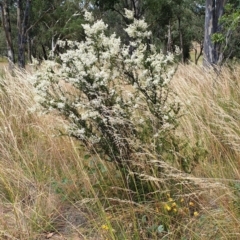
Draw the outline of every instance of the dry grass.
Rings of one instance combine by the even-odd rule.
[[[239,211],[240,207],[239,194],[240,184],[239,180],[240,152],[240,107],[240,67],[238,66],[231,70],[224,68],[219,76],[195,66],[180,66],[172,82],[173,86],[181,101],[184,115],[179,119],[180,123],[176,133],[181,141],[189,143],[185,151],[186,155],[193,156],[188,163],[191,169],[191,174],[183,173],[179,168],[179,163],[169,163],[166,155],[159,159],[148,154],[152,160],[145,164],[144,172],[129,174],[125,180],[114,165],[86,152],[83,146],[66,136],[60,136],[58,131],[64,124],[64,120],[57,116],[41,114],[29,111],[35,104],[33,90],[27,73],[17,73],[15,78],[4,72],[0,82],[0,239],[73,239],[239,239]],[[133,174],[138,174],[141,181],[139,192],[129,185],[129,182],[136,184]],[[155,169],[162,169],[162,173],[154,175]]]
[[[203,70],[201,67],[191,66],[184,67],[180,66],[173,82],[174,87],[183,105],[185,112],[184,116],[181,118],[179,132],[185,136],[191,143],[200,142],[202,147],[206,150],[208,154],[204,161],[200,162],[194,173],[202,177],[208,177],[228,179],[239,179],[240,143],[240,81],[239,77],[240,67],[236,66],[232,69],[223,68],[219,74]]]

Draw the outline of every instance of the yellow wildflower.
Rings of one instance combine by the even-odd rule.
[[[194,217],[196,217],[200,214],[196,211],[193,213]]]
[[[190,201],[189,204],[189,206],[194,206],[195,204],[194,203]]]
[[[171,207],[167,204],[165,204],[164,208],[166,209],[164,210],[171,211]]]
[[[172,210],[176,213],[178,211],[177,208],[175,208]]]
[[[172,207],[176,207],[177,206],[175,202],[173,202],[172,205]]]
[[[109,231],[109,227],[108,226],[104,224],[104,225],[101,226],[102,229],[107,231],[108,229]]]

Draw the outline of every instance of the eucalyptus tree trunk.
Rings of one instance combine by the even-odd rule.
[[[185,58],[184,60],[184,55],[183,42],[183,38],[181,26],[181,20],[180,16],[177,17],[178,21],[178,29],[179,33],[180,47],[181,52],[182,50],[181,57],[182,64],[184,64]]]
[[[9,65],[9,69],[12,70],[13,70],[15,61],[13,44],[12,40],[11,31],[11,27],[9,11],[9,7],[7,3],[7,0],[3,0],[5,1],[0,1],[1,12],[2,22],[2,23],[6,38],[7,50],[7,54]]]
[[[25,68],[25,51],[27,40],[27,29],[29,22],[29,16],[30,10],[31,0],[26,0],[25,9],[24,8],[23,2],[22,0],[18,0],[17,3],[17,17],[18,35],[18,66],[21,68]]]
[[[138,19],[143,15],[143,10],[141,4],[141,0],[132,0],[132,2],[131,0],[134,12],[134,17]]]
[[[172,43],[172,39],[171,24],[171,20],[169,20],[168,28],[167,41],[167,52],[173,52]]]
[[[32,63],[33,62],[32,59],[32,39],[30,38],[28,32],[27,35],[27,48],[28,62]]]
[[[222,60],[221,44],[216,42],[214,43],[211,39],[212,35],[220,31],[221,27],[219,23],[219,18],[223,15],[224,7],[225,4],[227,0],[206,0],[205,21],[205,25],[204,46],[204,63],[203,61],[204,66],[212,66],[220,64]]]

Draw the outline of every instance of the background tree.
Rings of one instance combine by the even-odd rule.
[[[30,14],[31,0],[25,0],[27,1],[19,0],[17,2],[17,17],[18,37],[18,66],[21,68],[25,68],[25,50],[27,39],[27,35],[29,30],[30,18]]]
[[[224,6],[227,0],[206,0],[205,20],[205,24],[204,45],[204,64],[205,66],[212,65],[216,65],[222,62],[223,57],[221,49],[221,43],[219,42],[213,41],[212,38],[213,34],[217,33],[221,31],[221,25],[219,21],[224,11]]]
[[[101,11],[105,11],[110,10],[114,11],[118,13],[127,21],[127,18],[124,17],[124,10],[125,8],[133,11],[134,13],[134,17],[137,19],[144,15],[145,8],[147,4],[148,1],[138,0],[96,0],[95,3],[95,4]]]
[[[203,46],[203,30],[204,20],[203,22],[204,12],[202,9],[205,5],[204,0],[193,1],[189,0],[164,0],[126,1],[122,0],[108,1],[99,0],[94,2],[103,16],[104,20],[110,24],[110,28],[121,35],[122,29],[127,22],[122,15],[124,8],[132,9],[136,18],[144,16],[149,25],[149,29],[153,32],[152,39],[149,41],[154,44],[164,52],[168,51],[173,52],[176,44],[182,50],[181,61],[186,63],[190,58],[190,52],[192,48],[192,42],[196,41]],[[195,62],[197,62],[202,53],[200,50]]]
[[[59,39],[81,40],[84,36],[81,30],[81,23],[83,23],[80,12],[81,9],[78,1],[69,0],[60,2],[57,0],[37,0],[33,1],[29,0],[14,0],[12,1],[5,0],[0,1],[1,13],[1,18],[7,44],[5,47],[8,51],[8,58],[11,63],[14,63],[16,57],[14,53],[17,54],[19,68],[25,68],[26,61],[31,62],[31,56],[40,59],[46,59],[53,48],[55,48],[55,42]]]
[[[204,31],[205,11],[205,0],[201,0],[203,1],[198,1],[198,3],[193,4],[192,3],[190,8],[192,13],[192,17],[189,19],[191,22],[188,33],[190,36],[192,46],[194,62],[196,64],[198,64],[198,62],[203,53],[204,37]]]
[[[59,5],[59,1],[55,0],[50,3],[47,1],[40,1],[32,6],[33,22],[37,22],[31,30],[31,43],[32,55],[40,60],[48,58],[49,51],[57,51],[56,41],[59,39],[64,40],[64,39],[73,40],[79,40],[83,39],[84,35],[82,31],[82,27],[81,24],[83,23],[81,9],[77,1],[66,1]],[[45,13],[43,17],[39,19],[39,16],[42,16],[42,13]]]
[[[224,14],[220,19],[221,27],[221,32],[217,33],[216,33],[212,36],[212,40],[217,43],[221,43],[221,50],[224,62],[225,61],[229,59],[236,59],[240,57],[240,44],[239,40],[240,36],[240,1],[236,2],[237,1],[228,1],[228,4],[225,5],[225,9]]]
[[[85,37],[81,25],[84,21],[82,16],[84,7],[92,11],[96,19],[101,17],[109,25],[108,32],[110,34],[114,32],[121,37],[123,43],[127,43],[131,40],[123,30],[130,23],[124,16],[124,8],[133,10],[135,18],[145,17],[153,36],[148,41],[156,46],[165,53],[168,51],[174,51],[175,45],[180,46],[182,53],[180,60],[185,63],[190,59],[190,51],[195,50],[193,55],[195,63],[197,63],[202,53],[204,45],[204,53],[205,63],[216,64],[228,55],[231,59],[235,53],[231,52],[231,49],[236,49],[239,43],[237,30],[227,31],[230,21],[220,24],[219,20],[223,13],[223,10],[226,0],[198,0],[196,1],[188,0],[90,0],[86,1],[70,0],[61,1],[57,0],[10,0],[0,0],[2,25],[4,30],[4,34],[7,40],[0,41],[0,43],[7,42],[2,48],[6,47],[8,54],[8,59],[14,63],[15,56],[14,53],[18,56],[18,65],[23,68],[26,62],[31,62],[31,56],[40,60],[48,58],[50,51],[59,52],[56,42],[58,39],[65,40],[74,40],[81,41]],[[215,33],[221,33],[225,34],[230,33],[231,41],[227,41],[228,50],[224,46],[227,44],[212,39]],[[228,0],[233,4],[235,10],[239,4],[239,1]],[[205,5],[207,14],[205,20]],[[196,48],[194,43],[200,47]],[[206,26],[204,31],[204,21]]]
[[[1,16],[2,24],[6,39],[7,53],[9,64],[10,69],[12,69],[15,62],[14,50],[13,45],[12,35],[12,31],[10,19],[9,6],[7,0],[5,0],[0,2],[1,12]]]

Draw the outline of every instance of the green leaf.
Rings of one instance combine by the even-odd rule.
[[[224,38],[223,34],[219,33],[216,33],[212,35],[211,40],[216,43],[220,43],[224,42],[225,38]]]
[[[163,225],[159,225],[157,229],[157,232],[160,233],[164,232],[164,226]]]
[[[146,223],[147,221],[147,216],[145,214],[142,218],[142,223]]]
[[[86,154],[84,157],[85,160],[88,160],[91,156],[92,155]]]

